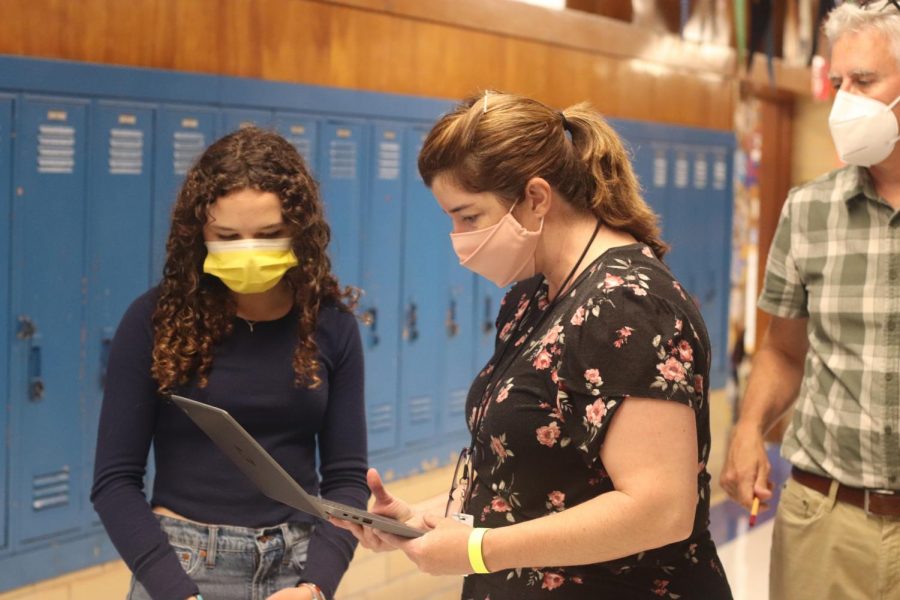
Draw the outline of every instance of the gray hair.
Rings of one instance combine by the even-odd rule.
[[[841,36],[850,33],[858,33],[865,30],[873,29],[882,33],[892,46],[893,55],[900,69],[900,10],[889,0],[873,0],[862,8],[855,3],[846,1],[830,13],[824,26],[824,31],[832,47]]]

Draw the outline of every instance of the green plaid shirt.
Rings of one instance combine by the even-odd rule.
[[[782,445],[782,455],[799,468],[828,476],[853,487],[900,489],[900,272],[900,213],[879,197],[867,170],[852,166],[839,169],[791,191],[783,209],[768,258],[764,288],[758,303],[760,309],[783,318],[808,318],[809,349],[805,362],[805,373],[791,423]]]

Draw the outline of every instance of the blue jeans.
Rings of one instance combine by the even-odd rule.
[[[309,524],[292,523],[257,529],[217,525],[209,525],[157,515],[159,520],[185,571],[198,586],[202,595],[208,600],[261,600],[281,589],[295,586],[305,566],[309,541],[313,526]],[[127,600],[152,600],[143,586],[132,577]]]

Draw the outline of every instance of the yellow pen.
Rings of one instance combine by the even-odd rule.
[[[750,513],[749,522],[749,527],[753,527],[755,524],[759,508],[760,502],[759,498],[754,495],[753,501]]]

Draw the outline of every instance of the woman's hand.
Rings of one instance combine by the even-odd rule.
[[[293,587],[291,588],[286,588],[279,591],[272,595],[268,596],[266,600],[313,600],[312,591],[307,587]]]
[[[376,514],[393,518],[415,528],[423,529],[422,516],[407,503],[391,495],[386,489],[376,469],[372,468],[367,471],[367,482],[376,500],[370,510]],[[393,550],[397,547],[387,539],[376,536],[373,528],[365,527],[350,521],[330,517],[329,521],[335,526],[350,531],[359,541],[363,547],[378,552]]]
[[[472,531],[471,527],[454,519],[426,513],[423,517],[424,528],[430,530],[425,535],[414,539],[404,538],[376,530],[373,534],[381,539],[383,543],[401,549],[421,571],[433,575],[464,575],[473,573],[468,556],[468,538]]]

